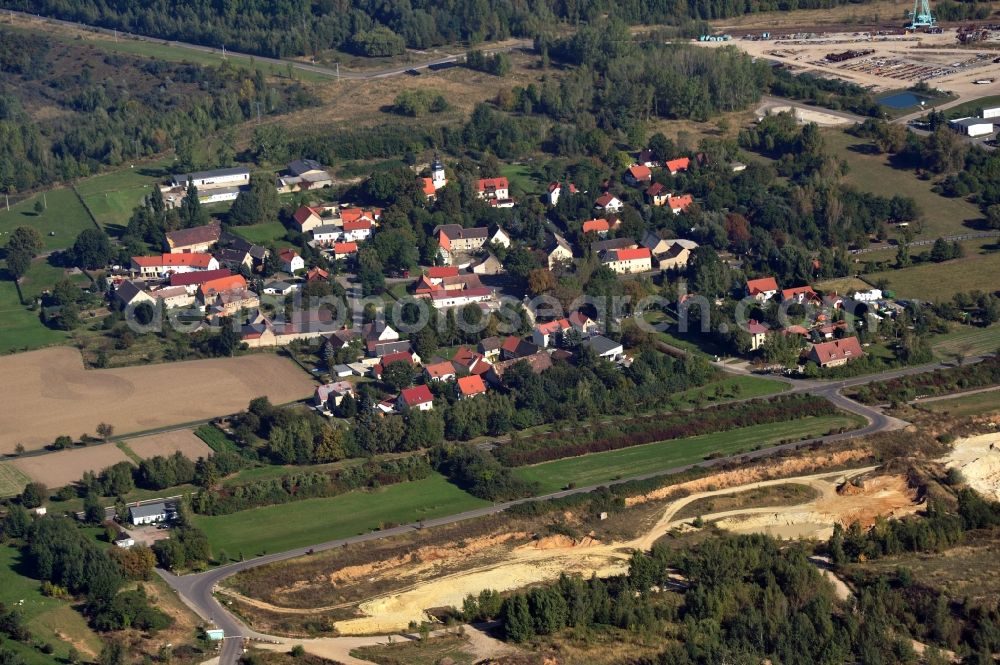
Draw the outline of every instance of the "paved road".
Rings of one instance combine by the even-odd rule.
[[[571,489],[531,498],[507,502],[415,524],[410,524],[267,555],[241,562],[237,562],[201,573],[180,576],[158,569],[158,573],[198,615],[223,630],[228,637],[223,644],[220,665],[230,665],[236,662],[242,650],[244,639],[269,640],[268,636],[249,629],[219,603],[213,594],[214,587],[226,578],[243,571],[264,565],[305,555],[310,551],[318,552],[373,540],[389,538],[424,528],[443,525],[499,513],[517,504],[563,497],[593,491],[599,487],[682,472],[695,468],[708,468],[730,462],[764,458],[784,451],[897,429],[906,426],[906,422],[886,415],[879,410],[861,404],[843,396],[842,389],[953,366],[945,363],[931,363],[923,365],[837,381],[821,380],[801,380],[785,377],[774,377],[794,385],[790,392],[823,396],[840,408],[863,417],[869,422],[866,426],[852,431],[786,444],[733,456],[706,461],[592,486]],[[983,357],[968,359],[967,364],[981,361]],[[723,367],[730,372],[735,370],[730,367]]]
[[[1000,237],[1000,231],[985,231],[945,236],[940,237],[940,239],[950,242],[989,238]],[[881,243],[877,243],[861,249],[849,250],[849,254],[855,255],[895,248],[899,244]],[[911,241],[908,245],[910,247],[929,246],[934,244],[938,238]]]
[[[465,55],[443,53],[422,62],[394,66],[386,69],[369,71],[347,71],[337,68],[291,60],[235,52],[227,49],[225,53],[229,56],[286,67],[290,66],[294,69],[341,79],[364,80],[386,78],[401,75],[408,72],[422,70],[441,65],[459,62]],[[109,35],[113,35],[117,38],[130,39],[173,46],[209,54],[221,55],[222,47],[213,47],[140,35],[79,23],[14,11],[5,11],[0,14],[13,15],[31,19],[40,19],[52,24]],[[496,46],[483,48],[490,53],[529,48],[533,48],[533,42],[529,40],[512,40]],[[410,51],[419,55],[430,55],[424,52]]]

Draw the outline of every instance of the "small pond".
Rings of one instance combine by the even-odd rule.
[[[904,109],[920,105],[920,101],[929,101],[928,98],[919,95],[912,92],[904,91],[878,99],[877,102],[882,105],[894,109]]]

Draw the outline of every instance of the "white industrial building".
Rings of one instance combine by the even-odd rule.
[[[993,123],[984,119],[967,117],[950,121],[950,125],[954,130],[971,137],[977,137],[991,135],[994,131]]]
[[[989,119],[993,118],[1000,117],[1000,107],[994,107],[992,108],[984,108],[982,111],[982,119]]]

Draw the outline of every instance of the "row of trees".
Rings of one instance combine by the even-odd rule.
[[[1000,383],[1000,358],[991,356],[978,363],[956,367],[951,367],[867,384],[856,389],[852,397],[866,404],[877,404],[889,402],[906,402],[921,396],[931,396],[995,385]]]

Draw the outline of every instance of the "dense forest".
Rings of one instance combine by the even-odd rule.
[[[773,10],[824,8],[859,0],[662,0],[646,1],[585,0],[578,2],[548,0],[526,3],[513,0],[426,0],[374,2],[370,0],[182,0],[178,2],[154,0],[138,3],[127,0],[2,0],[1,7],[147,35],[274,57],[316,54],[335,47],[370,55],[394,55],[404,46],[421,49],[459,42],[473,43],[512,37],[533,37],[560,20],[573,24],[595,20],[607,13],[630,24],[681,24]]]
[[[314,103],[314,98],[298,82],[269,80],[261,71],[236,68],[227,63],[216,67],[158,61],[103,53],[85,45],[58,42],[39,35],[1,29],[0,34],[0,191],[13,193],[94,173],[103,166],[115,166],[129,160],[175,150],[180,168],[229,165],[234,161],[233,140],[224,141],[218,155],[202,155],[204,137],[217,131],[230,131],[258,112],[278,115]]]

